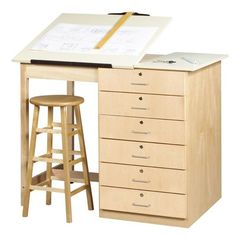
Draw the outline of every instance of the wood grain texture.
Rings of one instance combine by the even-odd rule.
[[[160,144],[143,142],[136,142],[116,140],[106,139],[99,139],[100,155],[100,161],[105,162],[125,164],[139,165],[143,166],[162,167],[178,169],[186,169],[186,163],[185,146],[175,145]]]
[[[118,220],[133,221],[147,223],[158,224],[172,226],[184,227],[186,228],[191,226],[189,225],[191,225],[187,219],[177,218],[160,216],[156,215],[150,215],[137,213],[133,213],[118,211],[106,210],[100,209],[99,212],[99,216],[103,218],[118,219]]]
[[[134,92],[141,93],[163,94],[172,95],[184,95],[184,77],[188,72],[161,71],[155,70],[133,69],[135,70],[119,69],[109,69],[101,68],[98,70],[99,84],[99,90],[106,91]]]
[[[150,215],[139,213],[122,212],[115,210],[106,210],[100,209],[100,216],[103,217],[121,219],[181,226],[188,227],[221,197],[221,161],[220,154],[221,150],[220,129],[220,63],[217,63],[195,72],[191,72],[169,73],[169,71],[158,71],[150,70],[147,77],[146,70],[120,70],[121,74],[116,69],[110,69],[106,76],[105,90],[129,92],[148,94],[146,93],[184,96],[184,102],[185,116],[186,120],[183,124],[184,128],[180,130],[166,129],[178,135],[184,133],[182,138],[184,146],[177,146],[184,148],[186,153],[184,159],[186,162],[183,168],[187,168],[187,208],[186,219],[167,217],[156,215]],[[24,184],[25,168],[28,158],[28,78],[64,79],[68,81],[76,80],[97,82],[97,74],[98,70],[93,68],[78,68],[35,65],[21,64],[21,107],[22,167],[22,187]],[[133,141],[108,140],[112,142],[122,142],[133,143],[143,143],[143,139],[132,138]],[[33,179],[32,184],[45,180],[46,171]],[[64,179],[63,170],[52,170],[52,172],[58,172],[59,178],[52,173],[55,178]],[[81,172],[73,172],[74,175],[79,177],[83,180]],[[127,122],[120,122],[120,127],[127,128]],[[144,145],[164,145],[162,144],[146,143],[150,141],[144,141]],[[160,149],[160,153],[164,152],[168,153],[167,149]],[[141,79],[145,79],[140,83],[149,85],[137,85]],[[98,178],[96,172],[93,177],[96,182]],[[113,70],[116,72],[113,78],[111,72]],[[158,72],[157,76],[153,77],[153,72]],[[154,142],[160,142],[155,136]],[[136,164],[126,162],[125,164],[137,165]],[[155,80],[155,86],[153,86],[152,80]],[[122,155],[121,162],[125,161]],[[168,166],[172,168],[171,161]],[[128,75],[121,78],[120,75]],[[153,124],[149,127],[157,127]],[[163,161],[164,165],[169,164]],[[99,69],[104,71],[109,69]],[[113,126],[117,126],[116,121]],[[175,147],[177,145],[167,145]],[[132,145],[131,150],[135,150]],[[142,76],[138,75],[141,71]],[[162,122],[170,122],[165,120]]]
[[[177,144],[184,145],[185,143],[185,126],[184,121],[164,120],[158,119],[154,119],[127,117],[117,116],[99,115],[100,123],[100,137],[106,138],[117,139],[152,142],[161,143]]]
[[[166,119],[183,120],[185,119],[184,114],[184,97],[180,96],[169,96],[157,95],[129,93],[109,92],[103,92],[99,91],[99,113],[102,114],[114,115],[131,116],[138,117],[155,118]]]
[[[176,170],[160,168],[145,167],[141,166],[126,165],[106,163],[100,163],[100,185],[109,186],[129,188],[135,189],[139,189],[155,191],[186,194],[186,171],[182,170]]]
[[[25,73],[28,78],[47,79],[65,80],[70,81],[77,81],[75,80],[82,81],[93,82],[97,82],[98,78],[98,68],[82,67],[64,66],[44,65],[24,64],[23,64],[25,68]]]
[[[100,198],[100,208],[105,209],[125,212],[138,213],[150,215],[154,215],[169,216],[179,218],[185,218],[187,213],[187,206],[186,195],[173,194],[154,192],[148,191],[134,190],[118,188],[101,187],[102,198]]]
[[[184,128],[179,130],[169,126],[172,120],[150,119],[131,117],[137,115],[133,113],[130,118],[127,113],[117,113],[116,108],[110,106],[106,109],[113,111],[108,115],[100,115],[100,155],[105,155],[100,158],[101,184],[118,187],[125,191],[123,188],[141,189],[137,184],[128,184],[132,174],[136,172],[130,169],[138,168],[145,168],[137,165],[145,165],[145,161],[149,160],[150,154],[142,151],[137,151],[138,145],[159,145],[166,146],[162,142],[173,144],[184,144],[185,156],[186,180],[185,184],[187,201],[187,209],[186,218],[181,220],[174,217],[160,217],[157,213],[155,216],[129,210],[126,209],[126,203],[123,199],[118,202],[119,207],[115,208],[112,204],[105,209],[100,209],[100,216],[111,218],[181,226],[188,227],[192,224],[221,197],[221,118],[220,114],[221,110],[220,71],[221,63],[216,63],[194,72],[187,72],[181,75],[184,77],[184,111],[185,122],[183,122]],[[151,89],[145,90],[148,85],[139,85],[138,89],[130,87],[130,83],[129,79],[123,81],[123,78],[140,78],[132,71],[117,71],[112,78],[112,70],[105,69],[101,75],[105,74],[105,80],[99,78],[99,84],[102,80],[100,91],[124,92],[129,93],[137,93],[137,96],[147,93],[150,93]],[[142,120],[143,122],[138,136],[130,135],[130,130],[137,130],[140,126],[132,126]],[[133,152],[137,152],[137,156],[143,158],[140,160],[130,161]],[[171,142],[165,135],[171,132]],[[182,142],[176,142],[176,138],[181,138],[178,136],[182,136]],[[174,90],[161,90],[164,91],[171,91],[174,93],[168,95],[175,95]],[[100,199],[102,200],[104,192],[100,192]],[[169,153],[164,149],[158,153]],[[149,136],[153,132],[159,135]],[[112,154],[112,150],[116,150],[117,154]],[[158,122],[163,122],[162,129]],[[149,143],[147,142],[159,142],[159,144]],[[163,164],[168,168],[168,162]],[[159,175],[164,178],[165,173]],[[166,133],[162,136],[163,129]],[[145,184],[150,184],[150,182],[145,181]],[[150,84],[145,81],[142,84]],[[161,71],[164,75],[166,71]],[[148,120],[153,120],[149,124]],[[159,184],[154,184],[158,188]],[[165,182],[164,187],[168,186]],[[119,166],[125,166],[120,169]],[[164,82],[160,79],[160,83]],[[104,187],[100,184],[100,188]],[[126,165],[116,164],[121,163]]]
[[[220,77],[220,62],[212,65],[195,72],[190,73],[185,82],[186,86],[186,116],[187,120],[186,125],[186,140],[187,144],[186,148],[188,177],[188,216],[190,221],[193,222],[198,218],[221,197],[221,100]]]

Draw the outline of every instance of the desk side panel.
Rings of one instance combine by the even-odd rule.
[[[220,72],[221,64],[218,62],[195,72],[191,72],[185,81],[186,91],[186,143],[188,182],[187,190],[188,194],[188,217],[191,222],[193,222],[198,218],[221,197],[221,99],[220,76]]]

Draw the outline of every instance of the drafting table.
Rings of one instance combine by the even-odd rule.
[[[154,27],[158,29],[143,48],[137,53],[124,56],[120,54],[81,53],[40,50],[31,50],[47,32],[59,24],[69,24],[113,26],[121,16],[117,15],[102,15],[62,14],[45,30],[15,57],[14,61],[21,63],[21,181],[23,190],[29,144],[29,80],[34,78],[67,81],[67,94],[74,95],[74,81],[87,81],[99,83],[99,155],[100,217],[130,220],[188,227],[221,197],[221,173],[220,150],[221,146],[220,127],[220,68],[223,55],[196,54],[176,53],[168,56],[144,55],[147,47],[171,20],[165,17],[137,16],[131,16],[122,27]],[[45,173],[40,173],[33,181],[38,184],[45,179]],[[98,181],[98,173],[90,173],[91,181]],[[82,178],[81,172],[72,171],[72,177]],[[60,174],[61,170],[60,166],[52,171],[54,175]],[[174,59],[176,63],[172,64],[165,62]],[[69,144],[73,146],[73,139]],[[73,119],[70,114],[69,121]],[[192,59],[197,58],[197,62]]]

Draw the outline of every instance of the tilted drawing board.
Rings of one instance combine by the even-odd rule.
[[[133,68],[134,65],[137,64],[144,55],[146,49],[155,38],[157,37],[170,21],[170,17],[158,17],[133,15],[128,18],[103,46],[99,49],[95,49],[96,44],[107,34],[122,16],[120,15],[105,15],[83,14],[62,14],[17,55],[13,60],[17,62],[26,63],[41,63],[56,64],[81,65],[103,67],[126,68]]]

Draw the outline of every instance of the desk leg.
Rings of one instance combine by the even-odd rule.
[[[23,205],[23,195],[25,183],[26,174],[26,170],[29,152],[29,79],[27,78],[26,71],[26,65],[22,64],[21,65],[21,82],[20,87],[21,85],[20,91],[21,101],[20,105],[21,111],[21,205]]]
[[[74,95],[74,81],[67,81],[67,95]],[[73,107],[69,107],[68,110],[68,123],[74,123],[74,109]],[[69,140],[69,150],[74,150],[74,136],[70,136],[72,137]],[[74,155],[72,155],[68,158],[73,159],[74,159]],[[75,169],[73,165],[71,170]]]

